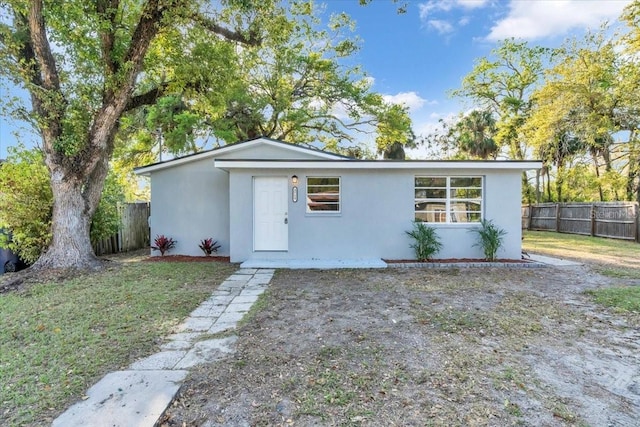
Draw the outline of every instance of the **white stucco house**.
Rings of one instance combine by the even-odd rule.
[[[297,261],[368,260],[374,265],[384,259],[414,259],[411,240],[404,232],[412,228],[412,221],[421,220],[436,228],[444,246],[435,258],[483,258],[481,248],[473,246],[477,236],[469,230],[479,227],[480,219],[488,219],[507,231],[503,249],[498,254],[499,258],[521,259],[521,175],[524,170],[540,168],[542,163],[534,161],[481,161],[359,160],[266,138],[258,138],[187,156],[138,168],[135,173],[151,177],[151,237],[162,234],[178,242],[170,254],[203,255],[197,244],[203,239],[212,237],[222,245],[217,254],[230,256],[231,262],[243,262],[247,265],[286,265]]]

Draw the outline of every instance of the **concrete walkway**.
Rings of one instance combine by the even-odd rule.
[[[278,268],[291,269],[353,269],[362,268],[366,269],[373,268],[386,268],[387,264],[382,259],[376,258],[365,258],[361,259],[268,259],[253,259],[245,261],[239,266],[243,268],[267,268],[274,269]]]
[[[580,266],[584,264],[582,263],[573,261],[559,258],[546,256],[538,254],[530,254],[530,260],[546,265],[558,267],[569,266]]]
[[[104,427],[153,427],[175,396],[188,373],[188,369],[199,364],[213,362],[232,352],[237,337],[233,335],[208,340],[205,336],[233,329],[267,287],[274,273],[274,269],[241,269],[233,274],[214,291],[211,297],[195,309],[161,348],[160,352],[131,364],[127,370],[110,373],[89,389],[84,400],[73,405],[53,422],[53,427],[68,427],[81,426]]]

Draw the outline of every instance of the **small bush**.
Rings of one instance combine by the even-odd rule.
[[[168,238],[163,235],[157,235],[154,241],[154,246],[151,246],[151,249],[154,250],[160,251],[162,257],[167,252],[173,248],[177,242],[172,239],[173,238]]]
[[[208,256],[215,252],[222,246],[218,244],[218,242],[213,240],[213,238],[208,238],[202,240],[199,245],[199,248]]]
[[[426,225],[422,222],[414,222],[414,228],[410,231],[406,231],[406,234],[415,240],[415,242],[409,246],[414,249],[415,253],[416,259],[421,262],[429,260],[442,249],[442,245],[435,229]]]
[[[489,220],[481,220],[481,228],[472,230],[474,232],[478,234],[478,242],[472,246],[477,247],[481,247],[483,251],[486,261],[495,261],[498,250],[503,246],[504,236],[508,233],[494,224]]]

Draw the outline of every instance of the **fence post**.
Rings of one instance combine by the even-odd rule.
[[[533,206],[530,202],[529,204],[528,211],[527,226],[527,230],[531,230],[531,226],[533,213]]]
[[[556,232],[560,232],[560,217],[561,219],[560,210],[560,203],[556,203]]]
[[[638,208],[638,203],[636,203],[633,207],[633,213],[635,214],[636,222],[634,223],[636,227],[636,242],[640,243],[640,212]]]
[[[591,227],[590,234],[592,237],[595,236],[596,228],[596,206],[594,202],[593,204],[592,202],[590,211]]]

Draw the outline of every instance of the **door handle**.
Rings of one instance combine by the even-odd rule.
[[[288,218],[284,218],[284,224],[288,224]]]

